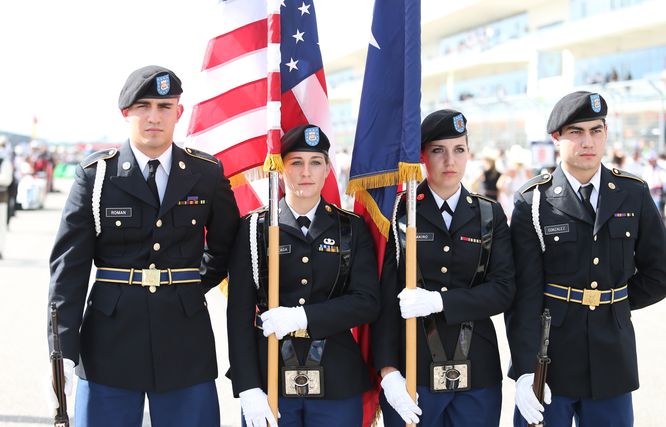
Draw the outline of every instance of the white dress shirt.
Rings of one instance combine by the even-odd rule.
[[[155,178],[160,200],[162,203],[168,182],[169,174],[172,162],[172,153],[173,147],[171,144],[168,149],[156,159],[159,160],[160,164],[156,172]],[[138,165],[145,179],[147,180],[149,174],[148,167],[148,162],[154,159],[150,158],[130,144],[130,146],[135,157]]]

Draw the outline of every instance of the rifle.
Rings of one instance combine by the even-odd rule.
[[[551,321],[551,316],[548,308],[546,308],[541,316],[541,330],[540,347],[538,352],[533,385],[533,390],[539,402],[543,405],[544,403],[544,394],[546,382],[548,364],[550,364],[551,360],[548,356],[548,350]],[[529,424],[529,427],[542,427],[545,423],[539,424]]]
[[[50,355],[50,362],[51,360],[53,387],[59,404],[54,419],[54,427],[69,427],[69,419],[67,411],[65,388],[65,381],[62,352],[60,348],[60,343],[58,334],[57,323],[56,305],[53,301],[50,306],[51,316],[51,329],[53,340],[53,350]]]

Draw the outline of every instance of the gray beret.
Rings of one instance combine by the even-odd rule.
[[[467,121],[464,115],[459,111],[448,109],[442,109],[434,112],[428,115],[423,121],[421,125],[421,145],[422,147],[429,142],[442,139],[451,139],[468,134],[466,126]]]
[[[144,98],[175,98],[182,94],[181,80],[171,70],[155,65],[151,65],[136,70],[130,74],[120,93],[118,104],[119,109],[124,109],[129,107],[139,99]]]
[[[551,113],[547,125],[547,131],[549,134],[560,131],[564,126],[579,122],[606,118],[607,112],[607,104],[603,97],[597,93],[582,91],[578,91],[569,94],[558,101]]]

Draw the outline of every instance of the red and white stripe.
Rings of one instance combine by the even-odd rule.
[[[187,146],[205,151],[219,158],[223,163],[227,176],[232,176],[263,164],[267,151],[267,129],[272,129],[268,134],[279,140],[283,131],[305,123],[318,124],[331,140],[330,156],[334,160],[334,149],[325,79],[323,69],[306,79],[290,91],[279,96],[279,66],[280,62],[279,31],[270,33],[272,43],[268,43],[269,27],[279,28],[280,0],[229,0],[218,6],[220,19],[216,20],[219,31],[218,35],[209,40],[203,62],[196,102],[193,108],[188,130]],[[339,204],[339,193],[334,173],[328,177],[323,193],[328,202]],[[260,194],[262,201],[268,195]],[[270,104],[266,99],[270,95]]]

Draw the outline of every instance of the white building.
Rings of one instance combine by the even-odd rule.
[[[476,153],[486,146],[507,148],[516,143],[526,148],[530,142],[547,139],[545,128],[550,109],[559,98],[575,89],[600,92],[609,103],[609,147],[622,147],[627,153],[637,146],[664,152],[664,110],[666,103],[666,15],[663,11],[664,0],[473,0],[450,2],[439,0],[422,0],[422,112],[423,116],[436,109],[450,107],[463,111],[469,120],[470,145]],[[344,147],[353,145],[367,45],[325,63],[333,121],[338,144]]]

